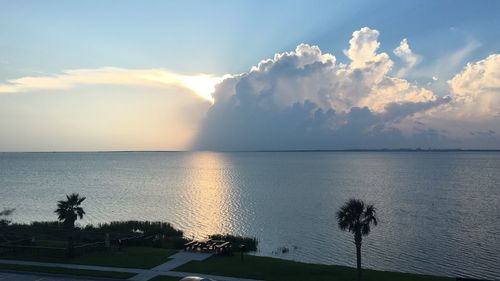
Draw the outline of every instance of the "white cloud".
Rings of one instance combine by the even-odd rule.
[[[316,149],[430,147],[500,148],[500,54],[493,54],[482,60],[470,63],[444,85],[450,95],[445,97],[435,94],[432,90],[404,78],[422,58],[412,51],[406,39],[402,40],[393,53],[406,64],[393,75],[394,62],[387,53],[379,52],[379,31],[365,27],[354,32],[344,53],[350,60],[348,64],[339,63],[333,54],[323,53],[319,47],[301,43],[293,51],[276,54],[271,58],[260,61],[247,72],[235,75],[216,76],[212,75],[183,75],[160,69],[127,69],[106,67],[95,69],[68,70],[54,76],[21,77],[0,85],[0,93],[12,93],[55,90],[66,90],[88,85],[118,85],[147,87],[162,91],[175,86],[188,90],[207,100],[215,100],[201,124],[194,125],[190,123],[192,128],[201,128],[193,144],[193,148],[212,149]],[[457,65],[479,45],[476,41],[471,41],[467,46],[446,57],[448,65]],[[431,71],[444,77],[441,71]],[[437,76],[431,76],[432,81],[438,81]]]
[[[480,42],[474,39],[469,38],[465,42],[465,44],[457,49],[445,55],[441,56],[433,63],[428,67],[422,70],[433,73],[438,73],[442,77],[450,77],[455,74],[458,69],[467,62],[467,58],[476,50],[481,46]]]
[[[377,40],[380,33],[376,30],[373,30],[367,27],[363,28],[353,32],[351,40],[349,42],[349,49],[344,52],[350,59],[353,67],[361,67],[365,66],[367,62],[370,62],[374,60],[376,56],[376,50],[379,48],[380,44]]]
[[[397,75],[400,76],[405,76],[408,72],[411,69],[421,61],[421,56],[414,53],[411,49],[406,38],[404,38],[400,43],[398,47],[393,50],[393,53],[401,59],[405,64],[405,66],[399,70]]]
[[[248,72],[225,80],[218,85],[214,94],[216,102],[211,108],[194,145],[197,148],[222,149],[292,149],[353,147],[389,147],[404,143],[405,136],[394,126],[407,119],[449,102],[449,98],[439,98],[431,91],[404,79],[389,75],[393,62],[387,53],[377,53],[379,32],[366,27],[353,33],[349,49],[344,52],[351,61],[348,65],[337,63],[334,55],[322,53],[318,46],[301,44],[292,52],[277,53],[272,59],[262,60]]]
[[[446,135],[448,139],[446,143],[448,147],[479,148],[500,149],[500,54],[493,54],[482,60],[469,63],[449,81],[451,102],[436,109],[428,111],[405,121],[397,126],[402,131],[410,130],[415,127],[431,128]]]
[[[500,54],[493,54],[484,59],[474,63],[468,63],[464,69],[450,80],[448,82],[452,90],[453,96],[461,108],[461,114],[478,117],[496,116],[500,117]]]
[[[190,75],[179,74],[160,69],[128,69],[109,67],[95,69],[87,69],[65,70],[62,74],[47,76],[24,77],[8,81],[8,83],[0,84],[0,93],[14,93],[53,90],[65,90],[86,85],[117,85],[140,86],[157,88],[161,88],[175,86],[184,88],[192,91],[203,99],[213,101],[211,94],[214,90],[214,86],[227,76],[216,76],[204,74]]]
[[[273,58],[261,61],[248,72],[224,80],[216,88],[214,95],[216,102],[210,110],[193,145],[194,148],[205,149],[249,150],[256,149],[327,149],[424,147],[445,148],[500,148],[500,61],[500,55],[493,55],[484,60],[467,65],[464,70],[449,81],[449,96],[440,97],[431,90],[391,73],[393,62],[387,53],[379,52],[378,31],[366,27],[354,32],[349,47],[344,53],[350,60],[349,64],[338,63],[334,54],[323,54],[319,47],[301,44],[294,51],[275,54]],[[404,70],[409,72],[422,59],[411,50],[405,38],[394,52],[405,62]],[[452,56],[454,64],[465,54],[475,47],[475,43]],[[433,81],[439,80],[436,76],[430,76]]]

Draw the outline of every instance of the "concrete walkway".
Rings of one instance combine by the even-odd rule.
[[[259,280],[230,277],[210,275],[195,273],[183,272],[171,271],[178,267],[191,261],[201,261],[206,259],[213,255],[204,253],[183,252],[179,252],[169,257],[169,261],[153,268],[147,272],[141,273],[129,279],[135,281],[146,281],[156,276],[161,275],[165,275],[177,277],[181,278],[187,276],[198,276],[202,277],[216,280],[221,281],[257,281]]]
[[[156,271],[170,271],[182,265],[191,261],[201,261],[206,259],[213,255],[212,254],[204,253],[183,252],[179,252],[169,257],[169,261],[165,263],[155,267],[151,270]]]
[[[211,254],[184,252],[179,252],[169,257],[169,261],[150,269],[123,268],[117,267],[97,266],[89,265],[67,264],[38,262],[0,259],[0,263],[7,264],[29,265],[34,266],[56,267],[74,269],[80,269],[100,271],[125,272],[138,274],[128,279],[134,281],[146,281],[158,275],[166,275],[181,278],[187,276],[198,276],[219,281],[262,281],[260,280],[250,279],[231,277],[210,275],[195,273],[171,271],[174,269],[182,265],[191,261],[201,261],[206,259],[211,256]]]
[[[135,281],[146,281],[158,275],[166,275],[177,276],[175,275],[171,275],[170,272],[173,269],[191,261],[200,261],[205,259],[211,256],[211,254],[196,253],[190,252],[179,252],[169,257],[169,261],[163,264],[157,266],[146,272],[137,275],[129,279]],[[193,275],[192,273],[187,275]],[[168,272],[170,274],[165,274]]]

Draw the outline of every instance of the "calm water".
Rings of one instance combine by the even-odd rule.
[[[335,212],[344,201],[351,197],[361,198],[376,205],[381,222],[363,242],[363,265],[370,268],[442,275],[500,278],[500,153],[484,152],[335,152],[328,153],[284,152],[238,153],[183,152],[175,153],[0,153],[0,207],[16,207],[14,221],[55,220],[53,212],[57,200],[62,199],[64,193],[77,192],[87,197],[84,207],[88,213],[83,223],[92,223],[129,219],[170,221],[189,236],[202,237],[214,233],[230,233],[259,237],[260,254],[309,262],[355,266],[355,249],[350,234],[339,231],[336,225]],[[275,254],[276,248],[287,246],[291,251],[286,254]]]

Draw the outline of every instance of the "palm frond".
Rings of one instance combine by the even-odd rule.
[[[338,225],[341,230],[347,230],[352,233],[356,235],[361,235],[365,236],[368,235],[371,229],[371,224],[377,225],[376,211],[373,205],[369,205],[358,199],[350,199],[342,206],[337,213],[337,219]]]
[[[87,198],[85,197],[80,197],[78,193],[73,193],[69,195],[67,193],[66,196],[67,200],[63,201],[63,200],[57,202],[57,208],[54,212],[58,215],[58,219],[70,227],[74,227],[74,223],[78,218],[82,219],[85,213],[82,207],[80,207],[81,203]]]
[[[0,211],[0,216],[10,216],[15,210],[15,208],[10,208],[12,209],[5,209],[2,211]]]

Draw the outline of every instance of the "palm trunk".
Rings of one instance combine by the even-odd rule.
[[[67,257],[69,258],[73,258],[74,256],[74,221],[73,221],[69,223],[67,227],[68,231],[68,238],[67,253]]]
[[[69,258],[73,258],[74,256],[74,245],[73,236],[73,232],[71,231],[69,235],[68,240],[67,257]]]
[[[357,263],[357,281],[361,281],[362,279],[361,259],[361,246],[362,238],[361,233],[356,233],[355,236],[356,253]]]

